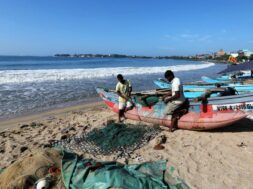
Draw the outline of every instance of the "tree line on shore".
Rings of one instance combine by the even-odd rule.
[[[79,58],[140,58],[149,59],[153,58],[162,59],[167,59],[186,60],[207,60],[221,62],[228,62],[229,58],[232,55],[227,54],[223,54],[225,55],[215,57],[210,55],[202,56],[203,57],[195,56],[156,56],[158,57],[146,56],[129,55],[115,54],[72,54],[74,55],[68,54],[55,54],[56,57],[60,57]],[[241,55],[237,57],[236,56],[237,62],[241,62],[253,60],[253,54],[249,57],[242,55]]]

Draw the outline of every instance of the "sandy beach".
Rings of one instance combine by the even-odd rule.
[[[76,152],[87,157],[102,160],[115,160],[123,163],[127,161],[129,163],[139,163],[147,161],[168,160],[169,164],[175,167],[176,174],[180,176],[190,187],[199,189],[204,188],[216,189],[219,188],[243,188],[248,189],[252,188],[253,182],[252,176],[253,170],[252,166],[253,162],[253,123],[250,119],[245,119],[233,125],[216,130],[199,132],[200,131],[177,130],[172,133],[168,132],[168,128],[162,127],[162,131],[158,136],[165,135],[167,139],[163,150],[153,150],[156,139],[151,140],[148,144],[134,151],[128,159],[122,158],[116,159],[115,155],[102,156],[102,155],[94,157],[90,154],[82,154],[82,152]],[[53,140],[59,140],[67,137],[76,136],[93,129],[104,127],[108,120],[116,120],[118,116],[111,111],[101,102],[80,105],[59,109],[53,110],[35,115],[27,116],[5,121],[0,123],[0,156],[1,160],[0,164],[0,168],[7,167],[17,160],[28,155],[36,150],[44,148]],[[138,124],[138,122],[127,120],[126,123]]]

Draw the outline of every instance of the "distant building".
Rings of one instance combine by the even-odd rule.
[[[239,50],[238,52],[239,56],[243,56],[250,57],[253,53],[253,52],[252,52],[247,49],[242,49],[244,50]]]
[[[231,56],[235,58],[239,56],[239,54],[234,52],[233,52],[229,54],[231,55]]]
[[[220,57],[226,54],[224,50],[222,49],[221,49],[215,53],[215,57]]]

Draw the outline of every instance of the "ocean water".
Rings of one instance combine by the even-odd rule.
[[[152,81],[163,76],[164,72],[168,69],[174,70],[176,76],[181,78],[182,82],[199,81],[201,76],[206,75],[206,76],[215,77],[217,73],[227,66],[223,64],[218,64],[196,61],[174,60],[150,59],[109,58],[75,58],[53,57],[28,57],[0,56],[0,118],[7,118],[33,112],[38,112],[52,108],[72,104],[89,101],[97,96],[95,89],[97,86],[110,88],[114,88],[117,82],[116,75],[120,73],[124,75],[126,79],[132,80],[134,90],[145,90],[157,88]]]

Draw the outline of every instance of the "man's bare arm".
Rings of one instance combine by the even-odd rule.
[[[167,102],[175,100],[179,98],[180,98],[180,91],[175,91],[175,95],[174,95],[170,97],[165,98],[164,101],[164,102],[168,103]]]
[[[172,92],[170,91],[168,91],[167,94],[163,95],[162,98],[163,101],[167,98],[172,96]]]
[[[117,90],[117,94],[121,97],[127,100],[126,96],[125,96],[119,92]]]

